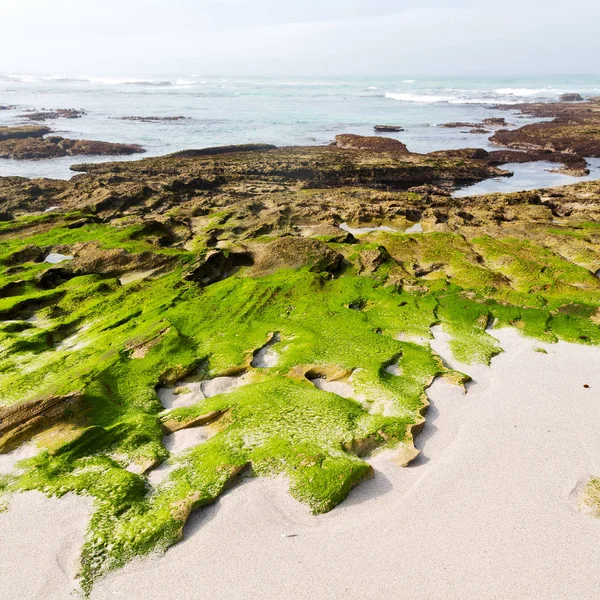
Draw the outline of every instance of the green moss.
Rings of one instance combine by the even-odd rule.
[[[14,223],[1,249],[0,285],[15,279],[4,259],[27,244],[48,246],[97,240],[104,247],[172,254],[180,265],[166,275],[121,286],[115,278],[92,275],[75,277],[51,290],[40,290],[36,278],[40,265],[26,264],[18,274],[26,283],[0,302],[0,316],[13,320],[0,327],[0,397],[4,406],[55,394],[82,392],[82,410],[72,418],[78,423],[77,434],[24,463],[24,474],[0,481],[0,493],[36,489],[58,496],[71,492],[93,496],[95,506],[83,552],[81,581],[87,591],[98,576],[152,550],[165,549],[178,540],[190,511],[217,498],[231,479],[248,464],[256,475],[285,475],[292,494],[317,513],[333,509],[372,470],[361,456],[374,448],[411,444],[411,427],[421,422],[426,388],[437,375],[462,385],[469,377],[446,368],[429,346],[406,341],[415,336],[431,339],[431,327],[439,323],[451,337],[451,350],[460,361],[486,363],[501,350],[489,331],[494,327],[513,326],[538,340],[600,343],[600,330],[595,319],[600,303],[600,283],[589,271],[547,248],[526,240],[483,236],[470,241],[458,233],[375,234],[376,243],[332,244],[349,262],[337,278],[305,268],[279,270],[267,276],[250,278],[248,269],[205,287],[181,279],[184,266],[192,254],[177,248],[158,248],[149,241],[155,233],[139,227],[90,223],[74,230],[58,217],[53,221],[25,219],[17,235]],[[193,375],[204,378],[249,372],[246,385],[187,407],[164,412],[155,389]],[[179,456],[169,456],[163,444],[163,422],[188,421],[213,411],[222,415],[213,438]],[[355,398],[347,398],[315,388],[306,374],[350,373]],[[167,481],[153,489],[144,475],[126,470],[131,463],[147,467],[168,460],[176,464]],[[252,370],[251,357],[276,331],[280,335],[276,367]],[[369,274],[362,271],[361,252],[377,250],[382,243],[389,253]],[[207,227],[230,225],[225,211]],[[400,375],[389,374],[384,367],[397,364]],[[205,248],[202,236],[195,247]]]

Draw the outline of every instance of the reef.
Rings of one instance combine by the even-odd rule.
[[[515,130],[499,130],[490,139],[491,143],[516,149],[572,153],[584,157],[600,157],[600,99],[593,98],[588,101],[509,105],[496,107],[511,110],[518,110],[523,114],[538,118],[553,119],[548,121],[529,124]]]
[[[91,140],[67,139],[60,136],[48,135],[53,130],[42,126],[22,126],[18,127],[0,127],[0,159],[31,160],[51,159],[66,156],[88,155],[107,156],[115,156],[128,155],[145,152],[143,148],[136,144],[124,144]]]
[[[77,109],[61,109],[49,110],[43,109],[39,111],[35,110],[30,110],[19,116],[27,120],[38,121],[53,120],[62,118],[71,119],[80,118],[86,114],[86,111]]]
[[[331,510],[373,471],[365,457],[380,449],[394,449],[397,464],[406,465],[418,454],[413,440],[423,426],[427,404],[426,389],[437,376],[462,387],[469,377],[446,366],[430,347],[431,327],[439,324],[451,337],[451,350],[461,361],[488,363],[500,350],[490,328],[511,326],[538,340],[600,344],[600,182],[590,182],[549,190],[458,199],[448,194],[457,185],[506,174],[490,163],[490,153],[476,149],[415,154],[382,137],[339,136],[335,146],[278,148],[256,145],[192,151],[132,162],[79,165],[71,181],[0,177],[0,452],[9,452],[24,442],[38,445],[39,454],[21,461],[14,473],[0,478],[0,495],[38,489],[47,495],[84,494],[94,498],[94,508],[81,556],[80,584],[87,593],[97,578],[135,558],[177,543],[190,513],[215,500],[240,476],[284,476],[292,495],[318,513]],[[178,454],[169,454],[164,440],[189,427],[202,431],[204,441]],[[164,480],[155,477],[157,465],[169,465]]]

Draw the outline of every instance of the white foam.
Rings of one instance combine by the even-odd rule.
[[[451,96],[446,96],[423,94],[397,93],[386,93],[384,97],[396,100],[406,102],[428,103],[449,102],[455,99]]]

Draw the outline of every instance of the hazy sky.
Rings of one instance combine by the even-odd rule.
[[[0,72],[104,73],[153,73],[266,75],[531,74],[580,74],[600,72],[599,0],[504,0],[500,2],[461,0],[225,0],[0,0]]]

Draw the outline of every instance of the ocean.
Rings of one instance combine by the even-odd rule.
[[[59,136],[141,144],[147,153],[124,159],[136,160],[143,156],[157,156],[184,149],[253,142],[274,144],[279,146],[329,144],[339,132],[372,135],[375,124],[400,125],[405,131],[387,135],[400,139],[414,152],[466,147],[491,148],[487,134],[473,134],[437,126],[450,121],[477,122],[487,117],[502,116],[517,127],[533,120],[514,111],[498,111],[493,105],[557,100],[562,93],[576,92],[586,96],[600,96],[600,76],[468,78],[389,77],[385,78],[355,77],[319,79],[296,78],[206,77],[201,75],[111,76],[89,76],[0,74],[0,105],[15,105],[15,110],[0,110],[0,125],[20,125],[28,122],[21,116],[29,109],[77,108],[88,113],[80,119],[61,119],[46,122]],[[463,193],[515,190],[570,183],[584,179],[549,173],[545,162],[510,166],[515,173],[513,178],[484,182]],[[70,164],[111,160],[104,157],[67,157],[41,161],[0,160],[0,175],[64,178],[73,176]],[[157,117],[184,116],[182,120],[147,122],[121,120],[127,116]],[[600,160],[593,159],[589,178],[600,179]]]

